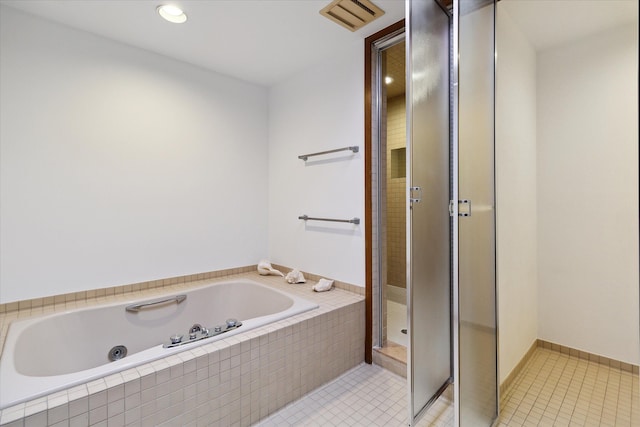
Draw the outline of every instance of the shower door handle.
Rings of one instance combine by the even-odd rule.
[[[422,188],[418,186],[414,186],[409,188],[410,192],[409,193],[409,202],[412,203],[417,203],[421,202],[422,198]],[[417,196],[418,197],[411,197],[415,194],[412,193],[414,192],[418,193],[414,196]]]
[[[458,200],[459,206],[458,216],[465,217],[470,217],[471,215],[471,200],[467,199]]]

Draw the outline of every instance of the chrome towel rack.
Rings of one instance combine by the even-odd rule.
[[[359,146],[349,146],[342,148],[336,149],[313,153],[309,154],[306,154],[298,156],[298,158],[304,161],[307,161],[309,157],[327,154],[349,150],[355,153],[359,152]]]
[[[356,217],[355,217],[351,219],[336,219],[328,218],[310,217],[307,215],[303,215],[298,217],[298,219],[306,221],[310,220],[319,221],[337,222],[346,223],[358,224],[360,223],[360,219]]]

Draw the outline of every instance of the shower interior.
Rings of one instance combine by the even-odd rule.
[[[399,39],[380,51],[381,72],[382,78],[380,90],[380,127],[379,144],[380,162],[379,166],[380,228],[380,267],[381,299],[380,303],[382,327],[379,351],[384,354],[406,365],[407,329],[407,302],[406,283],[407,277],[406,242],[406,121],[405,44],[403,34]]]

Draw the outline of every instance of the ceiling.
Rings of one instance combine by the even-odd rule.
[[[505,8],[537,50],[541,50],[565,43],[618,26],[638,22],[638,0],[500,0],[498,8]],[[404,42],[384,50],[385,74],[393,78],[393,82],[386,86],[388,98],[405,94],[405,61]]]
[[[618,26],[638,22],[638,0],[501,0],[498,7],[504,7],[510,17],[515,21],[536,50],[543,50],[558,45],[566,43]]]
[[[385,11],[384,15],[354,33],[318,14],[331,0],[108,0],[0,0],[0,4],[8,6],[83,30],[257,84],[268,86],[276,84],[332,55],[335,50],[356,42],[404,18],[404,0],[374,0],[375,4]],[[167,3],[176,4],[184,10],[189,19],[185,24],[172,24],[161,19],[156,11],[156,6]]]
[[[336,49],[357,42],[404,17],[404,0],[375,0],[374,2],[387,13],[354,33],[321,16],[319,12],[331,0],[66,0],[0,0],[0,4],[5,5],[67,25],[247,81],[266,86],[272,86],[332,55]],[[500,4],[516,22],[536,49],[541,50],[616,26],[638,21],[638,0],[501,0]],[[162,20],[156,12],[156,6],[169,2],[181,6],[190,19],[184,24],[172,24]]]

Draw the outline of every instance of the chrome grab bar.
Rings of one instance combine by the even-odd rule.
[[[305,214],[306,215],[299,216],[298,219],[306,221],[310,220],[319,221],[339,222],[344,223],[360,224],[360,219],[356,217],[355,217],[351,219],[338,219],[326,218],[310,217]]]
[[[133,312],[137,312],[142,309],[152,306],[172,302],[174,302],[178,304],[185,300],[187,296],[183,294],[181,295],[173,296],[168,298],[162,299],[157,300],[144,303],[130,305],[126,307],[126,311]]]
[[[298,156],[298,158],[304,161],[307,161],[309,156],[310,157],[320,155],[350,150],[354,153],[360,152],[359,151],[359,146],[349,146],[347,147],[324,151],[310,154],[306,154]]]

